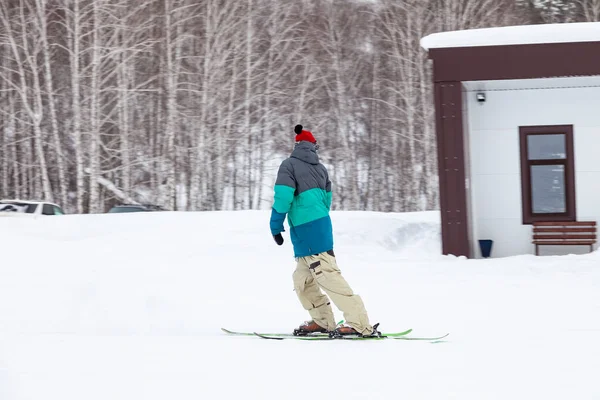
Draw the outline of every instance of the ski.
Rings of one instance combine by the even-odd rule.
[[[221,328],[222,331],[230,335],[243,336],[257,336],[261,337],[264,336],[268,338],[277,340],[281,340],[285,338],[300,339],[312,340],[317,339],[331,339],[328,333],[316,333],[310,334],[303,336],[296,336],[291,333],[269,333],[247,332],[232,331],[224,328]],[[389,338],[401,337],[407,335],[412,332],[412,328],[401,332],[383,333],[382,332],[382,336],[391,337]]]
[[[382,334],[382,336],[361,336],[353,335],[329,337],[324,335],[318,336],[302,336],[263,334],[254,332],[253,335],[263,339],[274,340],[286,340],[290,339],[295,340],[322,340],[376,340],[391,339],[402,340],[423,341],[438,342],[450,335],[448,334],[436,337],[410,337],[396,334],[396,336]]]
[[[243,336],[250,336],[273,340],[283,340],[287,339],[302,340],[367,340],[394,339],[401,340],[424,341],[439,341],[449,336],[449,333],[436,337],[412,337],[407,335],[411,333],[413,329],[409,329],[401,332],[383,333],[381,337],[375,336],[369,336],[365,337],[353,335],[338,337],[330,337],[328,333],[315,333],[302,336],[296,336],[291,333],[268,333],[232,331],[221,327],[222,331],[230,335]]]
[[[375,339],[396,338],[400,338],[405,336],[412,332],[412,328],[402,332],[385,333],[381,333],[381,336],[360,336],[356,335],[336,336],[332,337],[325,333],[317,335],[298,336],[286,334],[281,335],[273,334],[268,334],[264,333],[254,332],[254,335],[265,339],[284,340],[284,339],[307,340],[337,340],[335,339],[348,340],[360,339],[364,340]]]
[[[387,339],[393,337],[381,336],[357,336],[355,335],[339,336],[330,337],[328,336],[279,336],[267,335],[258,333],[253,334],[258,337],[263,339],[274,340],[289,340],[287,339],[296,340],[315,341],[338,340],[378,340]]]

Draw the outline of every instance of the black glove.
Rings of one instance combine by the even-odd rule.
[[[277,244],[277,245],[281,246],[283,244],[284,240],[281,234],[282,233],[277,233],[279,234],[273,235],[273,237],[274,239]]]

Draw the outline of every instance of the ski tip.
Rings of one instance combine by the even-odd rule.
[[[222,331],[229,334],[233,333],[233,332],[228,330],[224,328],[220,328],[221,330]]]
[[[399,340],[418,341],[430,341],[432,342],[439,341],[449,336],[449,333],[447,333],[443,335],[438,337],[407,337],[405,336],[393,337],[391,338]]]
[[[434,338],[434,340],[430,340],[430,343],[435,344],[440,343],[444,343],[448,342],[444,339],[447,338],[449,335],[449,333],[446,333],[446,334],[437,338]]]

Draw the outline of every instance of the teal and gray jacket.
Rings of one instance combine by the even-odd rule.
[[[302,257],[316,254],[333,249],[333,237],[331,220],[329,214],[332,199],[331,186],[327,170],[319,161],[315,145],[306,141],[302,141],[297,144],[290,157],[282,162],[277,175],[274,190],[274,202],[270,222],[271,234],[275,235],[284,231],[283,223],[287,215],[291,238],[294,248],[294,257]]]

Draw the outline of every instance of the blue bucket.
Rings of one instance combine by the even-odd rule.
[[[482,257],[486,258],[490,257],[493,243],[493,241],[488,239],[483,239],[485,240],[479,240],[479,244],[481,252]]]

